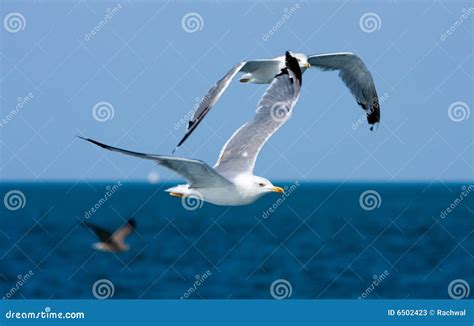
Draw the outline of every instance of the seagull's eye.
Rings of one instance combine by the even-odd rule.
[[[263,183],[259,183],[257,184],[261,187],[264,187],[266,185]]]

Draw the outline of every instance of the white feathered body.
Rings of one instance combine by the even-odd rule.
[[[254,186],[254,180],[255,176],[243,174],[230,179],[234,185],[234,187],[216,187],[196,188],[192,188],[187,184],[178,185],[174,187],[167,189],[166,192],[180,195],[189,200],[199,200],[208,202],[216,205],[233,206],[247,205],[254,202],[267,193]]]

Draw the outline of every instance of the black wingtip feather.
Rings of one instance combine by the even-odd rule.
[[[136,227],[136,222],[134,218],[130,218],[127,222],[127,224],[131,229],[135,229]]]
[[[298,61],[295,57],[294,58],[288,50],[285,54],[286,68],[290,70],[294,73],[296,78],[300,85],[301,85],[302,81],[302,74],[300,66]]]

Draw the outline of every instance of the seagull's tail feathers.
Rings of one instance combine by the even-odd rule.
[[[181,197],[185,196],[189,194],[189,186],[187,185],[182,184],[166,189],[165,192],[167,192],[172,196]]]

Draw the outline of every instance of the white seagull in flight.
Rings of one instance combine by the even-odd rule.
[[[380,111],[379,102],[373,79],[371,74],[362,60],[356,54],[350,53],[334,53],[310,55],[309,57],[301,53],[290,54],[297,59],[303,74],[307,68],[315,67],[324,70],[338,70],[340,77],[349,89],[355,98],[357,102],[367,113],[368,124],[374,125],[380,121]],[[285,56],[280,56],[272,59],[266,59],[247,61],[243,61],[235,66],[221,79],[212,87],[201,101],[193,116],[188,123],[186,133],[173,151],[173,153],[182,145],[195,129],[218,100],[234,78],[239,72],[243,72],[240,82],[247,83],[266,84],[272,82],[274,77],[281,69],[285,67]]]
[[[103,148],[124,154],[151,160],[172,170],[186,179],[188,184],[176,186],[166,190],[171,195],[181,197],[194,197],[218,205],[234,206],[250,204],[266,194],[273,192],[283,193],[283,189],[275,186],[265,178],[253,175],[254,166],[259,152],[270,137],[290,118],[292,110],[299,98],[301,85],[301,70],[297,59],[286,52],[285,65],[276,75],[257,105],[257,109],[254,118],[239,128],[226,143],[222,149],[218,160],[213,168],[202,161],[198,160],[134,152],[110,146],[87,138],[79,137]]]

